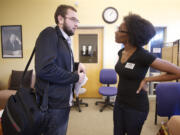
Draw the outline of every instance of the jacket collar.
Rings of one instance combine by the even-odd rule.
[[[64,39],[65,40],[66,40],[63,35],[61,31],[60,30],[59,26],[56,26],[55,29],[57,33],[58,37],[60,37]]]
[[[58,37],[62,38],[67,45],[69,50],[71,51],[71,49],[67,41],[63,35],[58,25],[57,27],[56,25],[55,29],[57,33]]]

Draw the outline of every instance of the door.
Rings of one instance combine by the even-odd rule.
[[[99,81],[99,76],[101,68],[102,70],[103,64],[103,58],[102,60],[103,54],[103,28],[78,28],[75,33],[73,37],[73,49],[75,62],[76,61],[84,64],[86,68],[86,74],[88,78],[88,79],[87,83],[82,87],[85,88],[86,88],[87,92],[80,96],[83,97],[101,97],[99,93],[98,94],[98,90],[101,85]]]

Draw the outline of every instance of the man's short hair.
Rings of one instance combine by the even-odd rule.
[[[54,15],[55,23],[58,24],[59,23],[58,20],[58,16],[61,15],[63,17],[65,17],[66,13],[67,15],[67,10],[70,9],[76,12],[78,11],[73,7],[68,5],[61,5],[59,6],[58,6]]]

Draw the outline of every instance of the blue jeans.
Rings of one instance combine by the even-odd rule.
[[[70,107],[66,107],[68,108],[54,109],[48,109],[48,111],[43,115],[45,115],[45,119],[44,120],[41,128],[43,129],[43,135],[66,135],[68,124],[70,109]],[[37,96],[37,103],[40,104],[42,99],[41,98],[38,94]]]
[[[113,115],[114,127],[114,135],[123,135],[127,134],[128,135],[140,135],[142,128],[143,125],[145,120],[146,120],[148,113],[149,112],[141,112],[136,110],[123,105],[116,102],[115,103]]]
[[[44,131],[43,135],[66,135],[67,128],[68,124],[69,117],[70,107],[66,108],[60,109],[48,109],[48,111],[45,115],[45,120],[44,122],[45,126],[43,126],[44,130]]]

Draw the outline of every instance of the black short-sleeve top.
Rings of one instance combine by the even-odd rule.
[[[118,52],[119,58],[119,59],[116,65],[115,64],[115,69],[118,75],[119,75],[118,92],[116,99],[118,103],[122,104],[128,107],[131,107],[137,110],[145,112],[146,111],[148,111],[149,107],[148,97],[147,96],[147,92],[143,90],[138,94],[136,94],[137,89],[139,88],[140,82],[144,79],[149,68],[149,67],[156,58],[155,56],[154,56],[146,50],[142,48],[137,48],[135,52],[131,55],[125,63],[121,63],[122,51],[125,49],[123,48]]]

